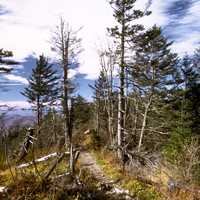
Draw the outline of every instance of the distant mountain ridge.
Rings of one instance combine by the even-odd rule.
[[[7,128],[9,128],[17,126],[23,127],[28,126],[32,126],[35,122],[35,117],[31,115],[25,116],[26,115],[14,114],[9,114],[5,116],[2,122],[0,122],[0,123],[4,123],[2,124]]]

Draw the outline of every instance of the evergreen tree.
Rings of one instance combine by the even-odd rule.
[[[132,81],[135,87],[135,91],[139,93],[141,101],[143,105],[143,116],[139,141],[138,150],[139,152],[141,147],[144,134],[147,124],[148,116],[152,106],[156,107],[157,112],[161,109],[161,105],[162,99],[167,99],[170,90],[174,87],[175,81],[176,68],[175,68],[177,60],[177,55],[170,52],[169,48],[172,43],[167,41],[167,39],[163,36],[160,28],[155,26],[144,33],[139,36],[136,44],[135,51],[136,49],[135,61],[131,69],[132,77]],[[160,124],[156,124],[157,128]],[[154,112],[154,117],[156,114]]]
[[[187,54],[182,60],[181,64],[180,62],[181,68],[183,81],[184,85],[183,89],[183,93],[182,106],[183,104],[182,110],[183,108],[184,124],[186,120],[187,121],[190,128],[191,128],[191,132],[195,133],[195,134],[199,133],[200,127],[200,101],[199,103],[200,95],[200,72],[198,66],[199,65],[196,65],[195,59],[190,57]],[[195,54],[195,57],[198,58],[198,54]]]
[[[33,104],[37,111],[37,121],[38,127],[40,127],[43,114],[43,111],[44,107],[53,105],[53,103],[57,100],[59,91],[58,88],[58,76],[56,75],[56,71],[52,69],[52,65],[48,63],[48,59],[43,56],[43,55],[38,58],[36,62],[36,66],[32,71],[32,72],[31,76],[29,80],[29,84],[22,93],[25,97],[27,97],[28,101]]]
[[[195,67],[199,74],[200,74],[200,48],[197,48],[194,53],[193,60],[194,67]]]
[[[197,60],[197,54],[194,56],[190,56],[186,54],[179,62],[177,66],[180,76],[181,80],[178,88],[172,92],[173,94],[168,103],[167,110],[165,114],[169,129],[171,134],[168,142],[165,147],[164,151],[165,155],[169,161],[173,163],[179,161],[180,154],[184,155],[185,154],[184,150],[184,146],[192,141],[196,135],[200,134],[199,129],[200,131],[200,105],[199,101],[200,97],[200,75],[198,69]]]
[[[107,86],[107,82],[106,77],[103,71],[101,71],[99,76],[97,80],[95,82],[94,86],[89,86],[93,89],[94,93],[94,96],[93,96],[95,104],[95,116],[96,126],[95,128],[98,136],[100,135],[100,131],[104,129],[105,127],[105,114],[106,116],[105,107],[105,102],[107,95],[107,91],[108,87]]]
[[[126,108],[125,101],[125,80],[126,76],[125,71],[126,71],[127,63],[128,49],[130,48],[130,44],[133,45],[132,42],[134,43],[136,40],[136,36],[138,32],[144,29],[142,25],[134,24],[133,21],[138,19],[146,15],[151,14],[148,12],[143,12],[134,8],[136,0],[110,0],[110,3],[114,11],[114,16],[118,24],[113,28],[109,29],[110,32],[112,37],[114,37],[115,41],[118,45],[117,49],[118,57],[118,62],[120,70],[119,75],[119,91],[118,120],[117,143],[119,147],[124,146],[124,141],[125,119],[125,106]],[[122,151],[121,153],[119,149],[118,156],[122,158]]]
[[[92,103],[87,102],[87,100],[81,96],[79,95],[75,98],[74,107],[74,126],[79,133],[85,131],[83,130],[87,130],[91,125],[90,122],[92,113],[91,110],[92,112],[91,106],[92,108]]]

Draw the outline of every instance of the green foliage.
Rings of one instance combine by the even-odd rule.
[[[107,123],[107,112],[105,107],[106,107],[105,103],[105,99],[108,98],[108,82],[106,78],[105,74],[102,70],[97,80],[95,81],[94,86],[90,86],[93,90],[94,94],[93,99],[94,97],[94,103],[95,105],[93,109],[95,110],[94,114],[96,114],[92,117],[94,117],[95,125],[93,125],[96,130],[97,134],[103,136],[103,132],[104,133],[108,130]]]
[[[45,58],[42,54],[36,62],[36,68],[32,70],[32,74],[29,80],[29,86],[24,90],[23,95],[28,98],[28,101],[34,104],[36,104],[38,100],[42,105],[42,107],[44,103],[53,103],[58,93],[58,78],[56,74],[57,72],[52,69],[52,65],[49,65],[47,58]]]
[[[172,132],[170,137],[167,143],[164,147],[163,150],[163,154],[167,159],[170,163],[177,164],[180,154],[185,153],[183,152],[184,146],[184,145],[190,142],[191,140],[191,134],[190,130],[187,130],[182,128],[178,128]]]
[[[82,96],[78,95],[75,99],[74,106],[74,125],[75,129],[79,130],[80,129],[84,130],[85,127],[86,129],[90,126],[89,122],[90,123],[92,115],[92,111],[91,107],[92,107],[91,103],[87,102]]]
[[[177,55],[170,52],[170,47],[172,43],[167,41],[167,40],[163,35],[161,28],[156,26],[154,26],[142,34],[140,34],[136,43],[136,48],[135,62],[131,69],[133,80],[140,89],[143,96],[143,92],[146,96],[157,93],[161,94],[161,93],[165,92],[165,95],[172,88],[175,83],[174,77],[175,75],[175,68],[177,61]]]
[[[102,141],[100,135],[98,135],[97,131],[93,129],[90,134],[91,134],[91,145],[94,150],[100,149],[100,148],[102,145]]]
[[[51,106],[53,105],[58,97],[59,89],[58,78],[57,73],[48,62],[48,60],[49,59],[45,58],[42,54],[36,62],[36,67],[32,70],[32,74],[29,80],[29,84],[24,90],[22,93],[28,100],[31,103],[37,108],[37,117],[38,125],[40,124],[44,108],[44,107]]]
[[[122,0],[111,0],[109,1],[114,11],[114,16],[119,25],[116,26],[112,28],[108,29],[112,36],[119,39],[122,35],[122,37],[131,38],[135,36],[135,34],[144,29],[142,25],[135,24],[133,25],[132,26],[131,22],[144,16],[150,14],[150,12],[142,12],[141,10],[137,10],[134,8],[136,1],[137,0],[130,0],[126,1]],[[120,25],[124,26],[123,27],[123,29],[121,33]]]
[[[123,185],[124,187],[124,188],[128,189],[132,195],[137,197],[140,200],[161,200],[163,199],[161,195],[157,192],[156,192],[155,188],[151,187],[148,186],[136,180],[130,180],[126,182],[125,181]]]
[[[180,73],[182,79],[181,84],[179,88],[173,92],[173,97],[172,97],[169,105],[172,107],[168,108],[173,111],[168,113],[169,121],[169,125],[171,133],[168,141],[164,148],[163,152],[168,161],[176,165],[180,165],[182,157],[187,154],[185,148],[190,144],[195,136],[199,134],[200,107],[199,102],[200,93],[199,90],[199,85],[200,75],[195,67],[194,62],[191,57],[187,55],[179,62],[178,69]],[[167,112],[166,115],[167,117]]]

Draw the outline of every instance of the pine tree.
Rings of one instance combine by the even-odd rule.
[[[200,48],[197,48],[194,53],[193,60],[194,67],[196,68],[199,74],[200,74]]]
[[[22,93],[35,108],[36,106],[37,114],[37,124],[40,129],[40,127],[43,114],[43,111],[45,107],[53,105],[53,103],[57,100],[59,91],[58,88],[58,76],[56,75],[57,71],[53,70],[52,65],[48,63],[48,59],[42,55],[38,58],[36,62],[36,66],[32,71],[32,72],[31,76],[29,80],[29,84],[24,90]]]
[[[74,107],[74,125],[76,128],[76,132],[81,133],[86,130],[91,126],[90,122],[92,117],[92,103],[87,102],[87,100],[80,95],[79,95],[75,98]]]
[[[107,82],[106,77],[103,71],[101,71],[99,76],[97,80],[95,81],[94,86],[89,86],[93,89],[94,93],[94,96],[93,96],[95,104],[95,108],[96,128],[95,127],[98,137],[100,134],[100,129],[102,129],[106,126],[102,124],[104,120],[105,114],[106,116],[105,109],[105,100],[107,96]]]
[[[143,12],[134,8],[136,0],[111,0],[110,3],[114,11],[114,16],[118,24],[113,28],[109,29],[111,36],[115,38],[115,41],[118,45],[117,49],[118,57],[118,62],[120,70],[119,75],[119,89],[118,122],[117,145],[120,147],[124,146],[124,140],[125,118],[125,80],[126,76],[125,72],[127,65],[127,57],[128,53],[127,49],[130,48],[130,44],[134,43],[138,32],[144,29],[142,25],[134,24],[133,25],[133,21],[138,19],[146,15],[151,14],[148,12]],[[119,149],[118,156],[122,158],[122,153]]]
[[[183,83],[184,83],[182,95],[183,95],[182,102],[182,106],[184,119],[184,124],[187,120],[187,123],[192,131],[190,132],[196,133],[194,134],[200,133],[199,131],[200,125],[199,127],[200,121],[200,105],[199,101],[200,97],[200,73],[199,68],[196,62],[196,59],[198,59],[198,55],[196,51],[195,58],[193,58],[187,55],[184,56],[180,64],[182,75]]]
[[[174,87],[175,82],[174,77],[176,72],[175,68],[177,60],[177,55],[172,53],[169,48],[172,43],[167,41],[167,39],[163,36],[160,27],[155,26],[144,33],[139,36],[136,44],[135,51],[136,49],[135,61],[131,70],[132,76],[132,80],[136,89],[135,90],[139,93],[144,109],[144,113],[142,121],[140,136],[138,147],[138,151],[140,151],[144,134],[147,124],[148,115],[152,107],[153,104],[154,106],[159,105],[157,108],[158,111],[161,107],[160,103],[162,98],[166,99],[168,95],[170,90]]]
[[[200,105],[199,101],[200,97],[200,75],[198,70],[198,66],[196,65],[197,53],[194,57],[186,54],[183,58],[180,59],[177,68],[179,72],[180,76],[180,80],[177,88],[173,91],[172,95],[167,104],[168,104],[167,109],[165,115],[166,121],[168,124],[168,128],[170,131],[170,135],[169,140],[165,146],[164,151],[165,156],[169,161],[173,163],[180,164],[180,157],[185,156],[185,151],[184,147],[190,143],[199,134],[200,126],[199,127],[200,121]]]

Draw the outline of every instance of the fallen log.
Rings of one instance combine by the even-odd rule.
[[[48,155],[35,160],[35,163],[38,163],[43,162],[51,158],[59,156],[58,155],[58,153],[56,152]],[[18,166],[17,165],[17,169],[28,167],[31,165],[35,164],[31,161],[32,162],[25,163]],[[68,155],[69,155],[69,152],[66,152],[63,154]]]

